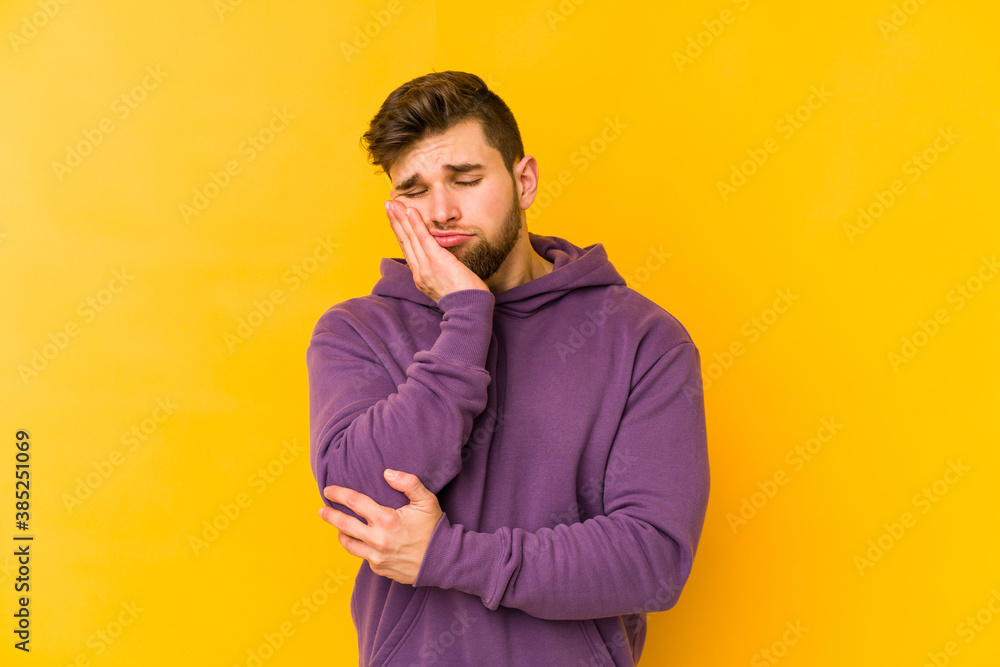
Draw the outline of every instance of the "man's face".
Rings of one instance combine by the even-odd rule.
[[[485,143],[478,121],[473,120],[454,126],[442,134],[424,138],[401,155],[391,167],[390,176],[393,186],[390,196],[417,210],[430,232],[447,231],[470,236],[460,243],[446,248],[484,281],[497,271],[515,245],[522,227],[520,199],[499,152]]]

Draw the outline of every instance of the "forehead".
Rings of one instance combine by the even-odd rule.
[[[426,176],[443,171],[448,164],[476,163],[491,166],[502,165],[502,158],[497,150],[487,144],[478,121],[470,120],[451,127],[443,133],[425,137],[399,156],[390,170],[390,178],[395,185],[415,174]]]

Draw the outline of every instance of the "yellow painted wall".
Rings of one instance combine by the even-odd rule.
[[[11,0],[0,4],[0,370],[0,618],[3,665],[252,665],[262,650],[265,666],[358,663],[348,603],[357,564],[315,513],[321,502],[309,469],[305,351],[315,320],[334,302],[370,292],[382,257],[400,253],[381,207],[388,181],[367,164],[358,140],[383,99],[397,85],[435,69],[480,73],[511,106],[544,182],[528,228],[586,245],[600,241],[629,284],[680,318],[702,352],[713,486],[705,529],[690,581],[675,609],[652,615],[642,665],[995,665],[1000,653],[999,427],[1000,313],[998,182],[1000,175],[1000,9],[987,2],[724,0],[677,3],[532,0],[517,4],[424,1],[300,3],[224,0],[158,2]],[[31,434],[31,656],[15,650],[14,464],[18,429]],[[655,250],[671,256],[657,271],[644,268]]]

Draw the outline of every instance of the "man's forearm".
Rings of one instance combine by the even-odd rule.
[[[604,513],[579,522],[530,532],[517,527],[502,527],[492,533],[478,533],[450,523],[446,513],[440,518],[428,546],[415,584],[457,589],[480,597],[487,607],[508,606],[547,619],[583,619],[666,609],[674,604],[690,572],[706,514],[710,483],[704,408],[700,388],[700,357],[694,344],[686,341],[663,352],[648,366],[640,366],[609,455],[643,463],[626,475],[604,475],[602,496]]]
[[[622,514],[596,517],[571,525],[559,525],[533,532],[505,527],[493,533],[478,533],[450,523],[445,514],[440,519],[414,585],[456,589],[479,597],[487,608],[514,607],[536,617],[553,620],[589,619],[666,610],[675,604],[691,570],[697,541],[687,536],[665,534],[646,523]]]
[[[343,321],[328,323],[338,330],[316,330],[307,354],[310,385],[311,463],[319,488],[334,484],[360,491],[382,505],[398,508],[406,504],[405,495],[388,487],[382,475],[385,467],[415,473],[434,494],[457,474],[461,466],[461,448],[471,434],[473,421],[485,408],[490,377],[484,366],[492,334],[493,293],[481,290],[463,290],[443,296],[440,301],[444,313],[440,334],[430,349],[416,352],[406,371],[406,380],[397,386],[365,342]]]

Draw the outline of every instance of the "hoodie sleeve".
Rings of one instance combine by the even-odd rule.
[[[406,381],[397,386],[380,359],[356,330],[351,319],[336,308],[318,323],[306,353],[310,396],[310,455],[312,470],[320,490],[331,484],[347,487],[365,494],[384,507],[400,508],[409,502],[404,494],[389,487],[382,474],[386,467],[414,473],[435,494],[461,469],[461,448],[470,436],[474,418],[485,409],[490,376],[485,366],[492,333],[494,295],[487,290],[469,289],[445,294],[437,303],[444,313],[439,336],[429,350],[417,351],[406,371]],[[326,504],[357,518],[352,510],[323,498]]]
[[[631,390],[611,450],[611,459],[632,462],[625,471],[605,470],[604,497],[605,514],[570,525],[562,524],[532,532],[505,526],[492,533],[472,532],[442,516],[434,531],[414,585],[456,589],[479,597],[488,608],[513,607],[540,618],[558,620],[587,619],[665,610],[675,605],[691,570],[706,513],[709,489],[709,474],[699,351],[692,342],[683,342],[672,347],[644,371]]]

